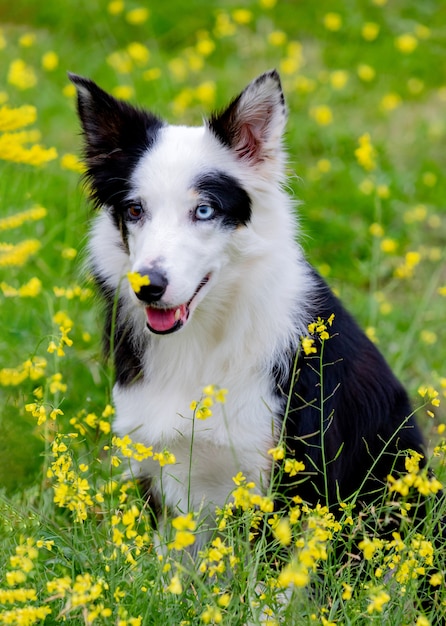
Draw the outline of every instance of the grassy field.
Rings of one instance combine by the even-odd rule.
[[[132,0],[0,1],[0,295],[1,317],[0,350],[0,624],[115,624],[119,626],[221,624],[434,624],[446,612],[445,551],[435,546],[435,521],[442,512],[434,505],[421,529],[406,522],[409,495],[435,492],[438,484],[418,470],[416,458],[408,458],[406,483],[395,483],[367,520],[351,503],[340,503],[341,517],[294,501],[283,518],[273,515],[269,496],[258,500],[242,476],[235,477],[234,492],[216,521],[220,532],[194,564],[185,549],[200,531],[194,513],[175,520],[171,540],[162,557],[153,550],[151,524],[135,487],[121,478],[127,459],[152,452],[113,437],[111,395],[113,372],[100,355],[101,318],[88,278],[82,271],[90,210],[80,181],[80,137],[69,70],[92,78],[117,96],[144,105],[173,122],[199,124],[204,114],[223,106],[255,76],[274,66],[280,71],[288,105],[289,190],[300,202],[302,241],[306,253],[373,338],[411,394],[438,479],[445,482],[446,315],[446,177],[446,5],[438,0],[330,0],[303,2],[281,0],[145,3]],[[389,516],[401,521],[401,534],[378,540],[377,529]],[[262,523],[273,527],[273,551],[267,556]],[[173,460],[159,453],[160,465]],[[275,557],[287,547],[283,561]]]

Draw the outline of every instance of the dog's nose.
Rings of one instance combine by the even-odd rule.
[[[162,270],[155,268],[150,269],[142,268],[138,273],[142,276],[148,276],[150,283],[147,285],[142,285],[140,289],[135,295],[142,301],[149,304],[161,299],[165,292],[168,284],[168,280],[166,275]]]

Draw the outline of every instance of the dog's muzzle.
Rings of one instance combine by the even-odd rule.
[[[158,269],[153,268],[150,271],[143,267],[138,273],[142,276],[148,276],[150,284],[141,286],[140,290],[135,294],[140,301],[147,305],[145,308],[147,326],[150,331],[156,334],[170,334],[182,328],[188,321],[193,303],[197,295],[204,286],[209,280],[211,274],[207,274],[199,284],[192,297],[188,302],[172,307],[164,306],[160,301],[165,293],[168,285],[168,280],[166,274]]]

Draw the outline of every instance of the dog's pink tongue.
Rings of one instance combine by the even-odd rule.
[[[180,320],[184,323],[186,321],[187,315],[186,305],[183,304],[178,307],[167,309],[152,307],[146,307],[146,313],[148,325],[156,332],[162,333],[171,330]]]

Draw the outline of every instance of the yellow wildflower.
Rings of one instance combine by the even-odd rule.
[[[59,58],[57,54],[53,51],[48,51],[43,55],[42,60],[42,66],[44,70],[49,71],[54,71],[58,66],[59,62]]]
[[[134,62],[138,65],[145,65],[149,60],[150,56],[150,52],[148,48],[144,45],[138,42],[133,42],[127,45],[127,50],[129,55]]]
[[[150,284],[149,278],[147,275],[143,276],[136,272],[128,272],[127,277],[129,281],[131,287],[136,294],[140,292],[142,287]]]
[[[126,17],[127,22],[132,25],[138,25],[142,24],[147,21],[150,15],[150,11],[144,7],[139,7],[134,9],[127,12]]]
[[[357,68],[357,72],[360,79],[365,82],[369,82],[373,80],[375,77],[376,73],[375,69],[371,66],[366,64],[360,64]]]
[[[343,89],[347,83],[349,78],[348,72],[344,70],[336,70],[330,73],[330,82],[333,88],[337,90]]]
[[[325,28],[330,31],[335,32],[341,29],[342,25],[342,18],[338,13],[330,12],[325,15],[323,21]]]
[[[123,0],[113,0],[108,4],[107,9],[111,16],[112,15],[118,15],[123,12],[125,5]]]
[[[371,142],[370,135],[368,132],[358,138],[359,147],[355,151],[355,155],[359,164],[367,171],[375,170],[376,166],[376,151]]]
[[[332,111],[328,105],[318,105],[310,108],[310,116],[314,119],[317,124],[321,126],[325,126],[330,125],[333,121],[333,116]]]
[[[301,339],[301,343],[303,351],[304,351],[305,355],[309,355],[313,353],[317,353],[317,349],[314,345],[314,339],[313,339],[309,337],[302,337]]]
[[[41,247],[40,241],[36,240],[25,240],[15,245],[12,245],[3,249],[0,248],[0,267],[9,267],[11,266],[20,267],[26,264],[29,258],[38,252]]]
[[[395,47],[401,52],[405,54],[409,54],[413,52],[417,48],[418,44],[418,39],[414,35],[409,33],[405,33],[395,38]]]
[[[275,537],[281,545],[287,546],[291,544],[292,538],[291,528],[289,520],[285,518],[281,518],[273,527],[273,533]]]
[[[21,90],[25,90],[34,87],[37,83],[37,77],[32,67],[28,66],[22,59],[17,59],[12,61],[9,67],[7,78],[8,83]]]
[[[367,41],[374,41],[378,36],[380,30],[380,26],[373,22],[366,22],[363,26],[361,32],[363,38]]]
[[[391,599],[389,594],[383,590],[379,590],[371,594],[369,604],[366,611],[370,614],[374,612],[382,612],[385,604]]]
[[[235,22],[241,25],[245,25],[251,22],[253,18],[253,15],[251,11],[247,9],[237,9],[232,12],[232,17],[234,21]]]
[[[401,99],[400,95],[394,92],[389,93],[384,95],[380,103],[380,109],[385,112],[390,112],[399,107],[401,103]]]
[[[0,132],[10,132],[31,124],[35,122],[37,117],[37,112],[35,107],[30,105],[25,105],[16,108],[12,108],[5,105],[0,108]]]
[[[305,587],[309,582],[310,578],[308,570],[305,566],[295,561],[293,561],[284,567],[280,573],[277,582],[279,587],[286,588],[290,586],[301,587]]]
[[[60,162],[62,168],[68,170],[73,171],[77,173],[81,173],[81,174],[85,172],[85,165],[80,161],[76,155],[69,153],[65,153],[61,158]]]
[[[344,582],[342,584],[344,589],[342,594],[342,598],[345,600],[350,600],[352,596],[353,589],[352,586]]]
[[[177,595],[181,594],[182,592],[182,585],[180,579],[178,575],[174,575],[171,579],[171,580],[166,590],[171,593]]]
[[[284,465],[284,471],[290,475],[291,477],[296,475],[297,473],[305,470],[305,465],[300,461],[295,460],[297,459],[286,459]]]

